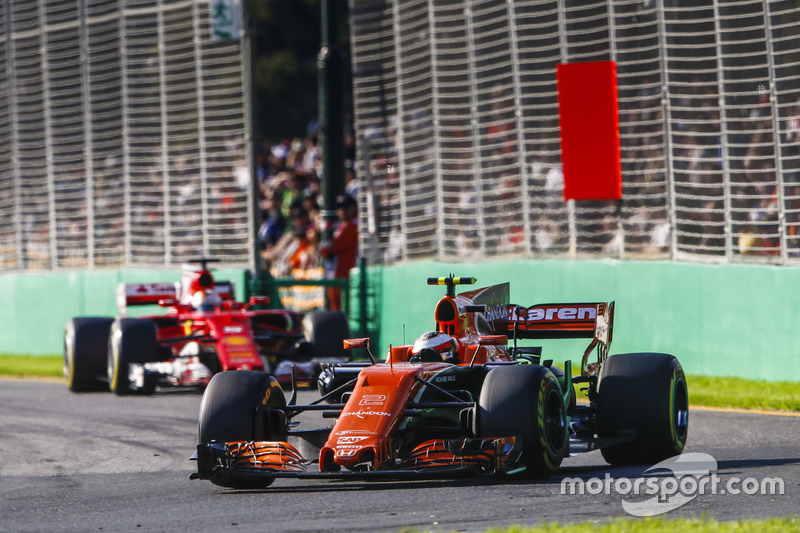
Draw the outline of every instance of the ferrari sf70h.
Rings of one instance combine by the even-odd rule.
[[[191,387],[202,391],[215,373],[231,370],[248,370],[268,373],[278,379],[289,379],[292,367],[305,379],[310,381],[317,377],[322,360],[316,357],[322,353],[332,360],[345,360],[341,341],[349,335],[348,321],[342,312],[320,310],[306,314],[284,309],[263,309],[270,301],[265,297],[252,297],[246,304],[233,299],[233,287],[230,281],[216,281],[208,267],[212,259],[198,259],[185,266],[181,283],[119,284],[117,301],[121,317],[76,317],[66,323],[64,347],[64,371],[68,388],[74,392],[109,390],[119,395],[134,393],[151,393],[159,387]],[[127,307],[136,305],[156,305],[166,308],[166,313],[131,318],[127,316]]]

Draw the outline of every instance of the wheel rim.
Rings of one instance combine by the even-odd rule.
[[[688,428],[688,415],[689,411],[688,402],[688,394],[686,382],[683,376],[679,375],[674,379],[671,394],[671,421],[673,437],[677,443],[684,443],[686,439]]]
[[[119,364],[118,363],[118,351],[116,342],[112,342],[109,348],[107,363],[107,371],[111,390],[113,391],[117,388]]]
[[[548,445],[553,453],[557,454],[561,451],[564,445],[566,437],[565,426],[565,417],[563,400],[558,390],[550,389],[545,396],[544,411],[544,431],[547,437]]]
[[[68,387],[72,387],[74,379],[74,357],[72,348],[73,344],[73,340],[68,336],[64,348],[63,374],[64,374]]]

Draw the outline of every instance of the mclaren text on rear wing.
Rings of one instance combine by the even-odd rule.
[[[517,338],[540,339],[581,338],[592,338],[598,335],[605,336],[605,329],[610,334],[614,302],[609,303],[569,303],[537,304],[527,308],[514,305],[509,305],[509,334],[516,334]]]
[[[606,357],[612,340],[614,307],[614,301],[607,303],[573,303],[539,304],[526,308],[521,306],[509,305],[508,337],[520,339],[554,339],[587,338],[592,340],[584,353],[581,368],[582,376],[593,371],[588,364],[589,353],[596,347],[598,351],[598,363],[602,364]]]

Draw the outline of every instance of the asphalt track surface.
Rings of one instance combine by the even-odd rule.
[[[189,481],[195,463],[188,460],[194,449],[200,395],[172,392],[148,397],[116,397],[106,393],[72,394],[59,382],[0,380],[0,532],[221,531],[305,532],[318,531],[484,531],[487,527],[540,524],[542,520],[568,522],[629,516],[623,511],[621,494],[562,495],[561,481],[565,476],[585,480],[605,477],[639,479],[646,467],[613,468],[607,465],[598,451],[567,459],[558,475],[546,481],[477,479],[387,482],[359,482],[331,480],[279,480],[263,491],[237,491],[221,488],[204,481]],[[782,478],[784,495],[703,494],[663,516],[670,517],[711,517],[722,520],[790,516],[800,512],[800,417],[695,410],[691,413],[688,451],[711,454],[718,461],[718,475],[723,484],[735,478]]]

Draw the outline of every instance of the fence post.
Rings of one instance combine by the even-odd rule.
[[[473,172],[473,183],[476,205],[478,236],[478,246],[479,256],[485,256],[486,238],[484,229],[484,211],[482,199],[481,183],[480,179],[482,170],[481,143],[480,125],[477,118],[479,114],[478,97],[478,83],[476,77],[477,62],[475,52],[475,40],[473,28],[473,12],[469,0],[464,1],[465,24],[467,43],[467,50],[470,93],[470,108],[473,154],[474,159]]]
[[[522,206],[522,218],[525,222],[523,227],[524,243],[524,255],[532,254],[532,241],[530,197],[527,157],[527,146],[522,108],[522,77],[520,69],[520,61],[517,24],[513,0],[507,0],[507,9],[509,24],[509,36],[511,51],[511,62],[513,74],[513,86],[515,113],[515,123],[517,131],[517,140],[518,160],[520,175],[520,191],[523,199]]]
[[[764,12],[765,38],[767,46],[767,58],[769,77],[769,90],[771,109],[776,170],[778,205],[778,222],[780,257],[780,263],[785,264],[788,258],[786,222],[785,188],[783,172],[783,159],[780,124],[779,107],[777,100],[776,69],[772,53],[773,43],[770,15],[770,6],[773,2],[764,2]]]
[[[48,213],[50,269],[58,267],[57,239],[58,225],[58,218],[56,213],[54,153],[53,142],[54,133],[50,102],[53,100],[50,85],[50,79],[48,74],[49,64],[49,51],[47,45],[47,30],[46,9],[39,8],[39,23],[40,27],[39,44],[41,56],[42,88],[42,97],[44,124],[45,166],[46,172]]]
[[[445,261],[444,244],[446,234],[444,213],[445,207],[441,150],[440,144],[441,134],[440,89],[435,79],[438,71],[436,54],[437,48],[437,35],[435,21],[435,10],[434,0],[428,0],[428,15],[431,70],[431,75],[434,79],[432,85],[432,129],[433,159],[436,188],[436,226],[435,230],[437,247],[435,251],[438,260]]]
[[[19,126],[17,112],[17,93],[13,88],[17,85],[16,80],[15,60],[16,56],[12,16],[4,17],[5,24],[3,28],[6,36],[6,46],[8,59],[6,67],[6,76],[8,87],[12,88],[8,93],[9,114],[11,121],[10,127],[11,133],[11,163],[14,197],[14,223],[16,258],[17,267],[23,269],[27,268],[27,238],[23,235],[22,192],[20,161],[20,150],[17,130]],[[4,0],[5,13],[11,13],[11,0]]]
[[[665,177],[667,184],[667,199],[670,230],[670,257],[675,260],[677,252],[677,236],[675,188],[674,174],[672,168],[672,136],[670,118],[670,101],[668,71],[666,63],[667,54],[666,33],[666,24],[664,18],[664,2],[658,2],[656,6],[659,41],[661,50],[659,56],[661,76],[662,100],[664,123],[664,129],[665,147],[664,151],[665,159]]]
[[[396,86],[396,115],[397,119],[396,144],[396,155],[397,173],[399,177],[399,206],[400,230],[403,237],[408,235],[408,227],[406,179],[407,173],[404,120],[405,106],[404,95],[400,81],[403,76],[403,72],[401,56],[403,47],[400,37],[401,22],[400,17],[400,2],[392,2],[393,33]],[[401,258],[404,260],[408,258],[408,243],[406,239],[402,245]],[[391,146],[386,146],[387,152]]]
[[[93,146],[94,140],[92,125],[92,111],[91,102],[87,101],[83,103],[83,124],[86,141],[84,151],[84,165],[86,180],[86,191],[87,225],[86,229],[87,243],[86,249],[87,259],[87,266],[92,269],[95,265],[95,235],[94,160]],[[79,0],[79,7],[79,58],[82,94],[86,95],[90,94],[88,55],[89,43],[86,22],[87,17],[86,8],[86,0]]]
[[[732,236],[731,190],[730,166],[728,160],[728,142],[727,121],[724,112],[725,107],[724,74],[722,63],[722,47],[720,43],[720,17],[718,0],[714,0],[714,8],[715,16],[714,20],[716,37],[717,59],[717,80],[719,97],[718,102],[720,110],[720,132],[722,156],[723,190],[723,204],[725,223],[724,227],[725,245],[725,255],[726,261],[730,261],[732,256]]]

